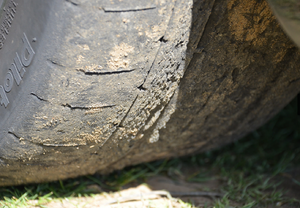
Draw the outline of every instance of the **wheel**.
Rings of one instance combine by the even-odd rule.
[[[84,0],[50,1],[24,1],[10,0],[4,2],[1,20],[8,27],[1,30],[2,42],[0,53],[1,63],[0,93],[1,97],[0,116],[1,131],[0,136],[0,186],[42,182],[61,179],[98,172],[107,173],[125,166],[158,159],[189,154],[214,148],[237,139],[258,127],[268,120],[296,95],[300,86],[299,54],[297,49],[282,32],[265,1],[220,0],[210,1],[163,0],[93,1]]]
[[[300,20],[298,16],[299,8],[298,10],[297,2],[289,0],[288,1],[276,0],[269,0],[270,5],[271,5],[273,10],[276,15],[276,17],[285,31],[298,47],[300,46],[300,39],[298,33],[299,35],[300,29]]]

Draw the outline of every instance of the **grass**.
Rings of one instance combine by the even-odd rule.
[[[192,175],[185,177],[187,181],[196,182],[201,182],[209,180],[213,177],[222,181],[221,191],[225,194],[221,199],[215,200],[213,207],[217,208],[228,207],[240,207],[247,208],[272,206],[276,205],[289,204],[300,207],[300,201],[290,198],[285,197],[283,191],[279,189],[280,182],[276,178],[296,168],[300,168],[300,116],[297,115],[297,105],[295,99],[289,105],[270,121],[261,128],[242,139],[220,149],[193,156],[152,162],[126,168],[124,170],[115,172],[107,176],[98,175],[81,177],[68,180],[42,184],[0,188],[0,207],[23,207],[28,205],[31,200],[36,200],[41,207],[46,203],[55,199],[83,196],[92,196],[95,191],[91,186],[97,184],[105,191],[117,191],[123,186],[131,182],[143,182],[150,176],[161,174],[174,178],[182,174],[184,165],[199,167],[199,171]],[[181,201],[183,207],[194,207],[192,204]],[[291,177],[293,183],[300,186],[300,182]]]

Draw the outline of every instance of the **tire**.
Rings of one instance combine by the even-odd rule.
[[[298,47],[300,46],[300,39],[298,33],[299,35],[300,29],[300,20],[297,13],[298,13],[297,2],[291,1],[287,1],[269,0],[270,5],[272,8],[275,14],[277,19],[280,23],[282,27],[285,31]]]
[[[1,64],[1,77],[0,84],[2,88],[0,112],[0,186],[42,182],[68,178],[97,172],[107,173],[125,166],[158,159],[185,155],[218,147],[239,138],[263,124],[290,101],[297,94],[300,85],[299,54],[297,49],[282,32],[265,1],[248,0],[176,1],[135,0],[125,1],[94,1],[82,0],[52,1],[12,1],[17,5],[10,31],[0,52]],[[10,103],[3,103],[4,95]]]

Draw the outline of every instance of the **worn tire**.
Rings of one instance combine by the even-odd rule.
[[[97,172],[106,173],[130,165],[157,159],[189,154],[214,148],[239,138],[267,121],[296,95],[300,86],[299,55],[297,48],[291,43],[279,27],[266,2],[258,0],[220,0],[202,1],[170,0],[162,1],[154,0],[102,1],[75,0],[59,1],[25,1],[10,0],[5,3],[15,2],[16,8],[10,30],[0,51],[1,67],[0,146],[0,185],[13,185],[62,179]]]

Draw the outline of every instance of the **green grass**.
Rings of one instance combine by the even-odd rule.
[[[220,149],[193,156],[173,159],[169,160],[162,160],[126,168],[124,170],[115,172],[107,176],[98,175],[81,177],[63,181],[33,185],[0,188],[0,207],[20,207],[28,205],[28,200],[37,200],[41,206],[47,202],[53,200],[63,198],[83,196],[91,196],[96,191],[88,187],[97,183],[104,191],[117,191],[123,186],[131,182],[142,182],[150,176],[161,174],[174,178],[182,174],[182,168],[186,165],[199,166],[199,172],[185,177],[187,181],[196,182],[201,182],[216,178],[222,181],[221,192],[225,194],[223,198],[216,199],[214,206],[215,208],[236,207],[236,206],[245,208],[258,207],[265,207],[269,205],[292,204],[295,206],[300,206],[300,202],[296,199],[286,198],[283,191],[279,187],[280,182],[275,178],[295,168],[300,168],[300,116],[297,115],[296,100],[293,100],[289,105],[270,121],[261,128],[242,139]],[[190,203],[182,202],[182,207],[193,207]],[[300,186],[300,182],[295,179],[291,179],[295,184]]]

